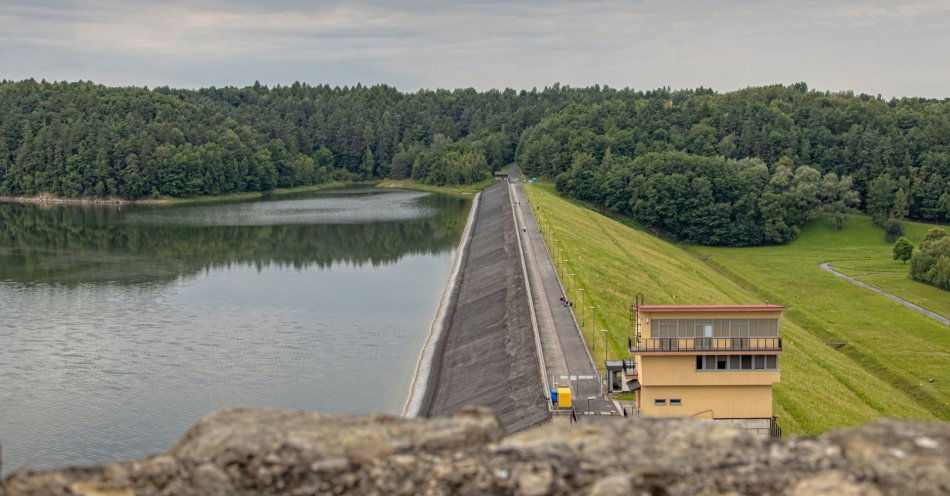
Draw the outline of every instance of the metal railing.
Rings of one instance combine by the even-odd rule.
[[[623,360],[623,373],[628,376],[637,376],[636,362],[633,360]]]
[[[777,417],[772,417],[770,424],[769,433],[769,437],[774,439],[778,439],[782,438],[782,428],[778,424]]]
[[[782,339],[778,337],[717,337],[715,338],[643,338],[630,342],[630,349],[631,353],[644,352],[679,352],[683,351],[694,352],[739,351],[782,351]]]

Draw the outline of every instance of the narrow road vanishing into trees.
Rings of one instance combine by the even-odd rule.
[[[818,265],[824,270],[855,285],[868,289],[888,298],[904,306],[941,322],[946,325],[950,325],[950,319],[934,312],[926,309],[886,291],[880,289],[860,281],[835,270],[834,270],[828,262]]]
[[[560,282],[554,265],[543,239],[530,204],[519,179],[520,173],[517,167],[510,167],[509,174],[512,179],[509,185],[519,233],[521,237],[527,271],[535,309],[546,371],[551,387],[556,384],[573,387],[575,408],[580,415],[613,415],[618,413],[609,399],[604,396],[600,374],[595,366],[572,310],[561,303],[561,298],[567,296]]]

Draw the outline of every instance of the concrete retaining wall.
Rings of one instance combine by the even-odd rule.
[[[507,185],[501,182],[482,192],[473,221],[471,236],[455,281],[457,287],[446,313],[440,336],[435,344],[428,372],[428,382],[418,413],[423,416],[439,416],[450,415],[469,405],[492,407],[508,431],[520,430],[548,419],[548,410],[544,396],[523,273]]]

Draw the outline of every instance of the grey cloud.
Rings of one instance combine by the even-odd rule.
[[[642,88],[710,86],[726,90],[752,85],[804,80],[814,87],[834,90],[845,89],[890,95],[949,96],[950,74],[950,0],[923,2],[861,1],[608,1],[343,1],[321,2],[303,1],[45,1],[7,0],[0,9],[0,78],[90,79],[110,84],[196,86],[303,81],[334,84],[387,83],[408,90],[424,87],[538,87],[560,82],[573,85],[604,84]]]

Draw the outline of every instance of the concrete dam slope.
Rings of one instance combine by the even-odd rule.
[[[455,294],[447,309],[441,335],[435,346],[431,365],[428,370],[427,386],[418,414],[422,416],[444,416],[453,414],[468,406],[485,406],[494,410],[505,428],[512,432],[526,428],[546,420],[549,415],[543,388],[525,283],[507,184],[501,183],[482,191],[474,216],[471,234],[457,277]]]

